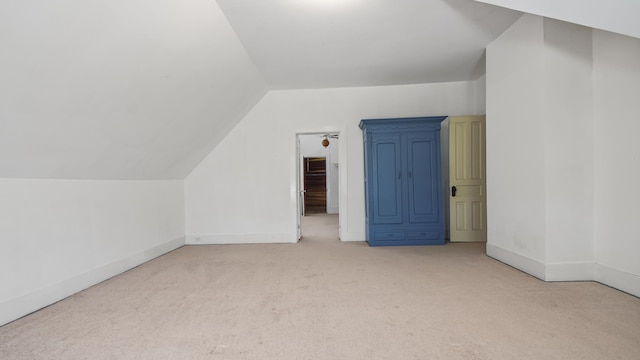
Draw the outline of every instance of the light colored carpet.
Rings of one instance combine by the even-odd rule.
[[[342,243],[337,241],[336,216],[307,216],[303,225],[303,240],[298,244],[202,246],[186,246],[24,318],[0,328],[0,359],[593,359],[640,359],[640,299],[593,282],[563,283],[545,283],[485,256],[483,244],[449,244],[445,246],[368,248],[365,243]]]

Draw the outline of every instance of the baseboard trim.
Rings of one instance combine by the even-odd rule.
[[[294,233],[262,233],[258,234],[218,234],[196,235],[186,235],[186,245],[216,245],[239,244],[251,244],[274,243],[294,243],[298,242]]]
[[[86,272],[82,274],[42,288],[32,292],[5,302],[0,305],[0,326],[6,324],[22,317],[59,301],[76,293],[124,272],[153,259],[181,247],[185,244],[185,239],[182,237],[155,246],[146,250]]]
[[[497,260],[513,267],[531,275],[542,280],[545,280],[545,265],[540,262],[519,254],[495,245],[487,243],[486,246],[487,255]]]
[[[615,269],[601,264],[585,262],[577,263],[558,263],[544,264],[537,261],[492,244],[487,244],[487,255],[495,259],[538,278],[545,281],[594,281],[617,289],[635,296],[640,297],[640,276],[627,272]]]
[[[341,236],[340,240],[344,242],[362,242],[366,241],[366,236],[364,232],[343,232],[342,236]]]
[[[594,280],[606,285],[620,290],[635,296],[640,297],[640,276],[619,270],[600,264],[596,264],[595,269]]]
[[[186,235],[186,245],[219,245],[242,244],[290,243],[298,243],[295,234],[291,233],[275,233],[271,234],[265,233],[260,234],[218,234],[196,235]],[[361,242],[365,241],[365,233],[360,233],[344,232],[340,240],[344,242]]]
[[[545,281],[593,281],[594,277],[596,264],[592,262],[582,262],[578,263],[556,263],[546,264],[545,269]]]

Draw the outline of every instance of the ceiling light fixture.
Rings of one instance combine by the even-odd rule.
[[[330,143],[328,139],[328,135],[324,135],[324,137],[322,141],[322,146],[326,148],[327,147],[328,147]]]
[[[323,137],[323,139],[321,144],[322,144],[323,147],[328,147],[330,143],[329,138],[333,139],[337,139],[339,138],[338,134],[325,134],[321,136]]]

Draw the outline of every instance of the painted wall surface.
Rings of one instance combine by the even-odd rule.
[[[640,242],[635,225],[640,213],[633,199],[640,198],[640,192],[634,184],[640,182],[640,152],[637,146],[637,137],[640,127],[635,120],[640,109],[637,99],[640,90],[640,40],[633,38],[526,14],[487,49],[487,150],[489,242],[487,246],[488,254],[545,280],[596,280],[636,295],[640,295]],[[518,246],[517,240],[535,235],[537,240],[529,242],[544,249],[542,254]],[[513,196],[522,184],[524,191],[536,191],[536,196]],[[533,152],[543,157],[532,157]],[[535,58],[535,64],[526,60]]]
[[[539,265],[545,261],[545,194],[544,115],[543,100],[544,58],[543,18],[526,14],[487,48],[486,103],[487,117],[486,123],[488,250],[490,255],[493,246],[532,260],[531,266],[538,268],[529,270],[537,274],[544,270]]]
[[[184,198],[182,181],[109,181],[0,179],[0,270],[0,325],[11,321],[176,248],[184,244]]]
[[[0,2],[0,80],[0,177],[14,178],[135,179],[183,179],[226,134],[266,93],[266,86],[215,0],[147,0],[69,1],[29,0]]]
[[[640,39],[633,38],[602,31],[594,31],[593,53],[594,63],[595,165],[595,219],[596,259],[598,263],[597,279],[611,285],[640,296],[640,233],[637,227],[640,211],[638,204],[640,195],[640,149],[639,144],[640,124],[638,117],[640,110]]]
[[[477,95],[476,100],[476,112],[480,114],[486,114],[486,74],[477,79],[476,86],[477,87],[476,92]]]
[[[341,239],[345,241],[361,241],[365,239],[364,217],[363,152],[362,131],[357,127],[362,118],[402,117],[432,115],[460,115],[475,114],[476,82],[457,82],[436,84],[378,87],[307,90],[271,91],[205,159],[185,180],[187,243],[296,242],[296,172],[295,133],[340,131],[340,209]]]
[[[339,210],[339,139],[330,139],[329,147],[325,148],[321,145],[322,139],[321,134],[306,135],[302,134],[298,137],[300,138],[301,162],[304,157],[326,157],[326,162],[327,200],[327,214],[338,214]],[[303,187],[303,181],[300,186]]]
[[[593,170],[593,150],[592,29],[552,19],[544,19],[544,53],[543,116],[539,121],[544,121],[545,207],[547,280],[553,280],[553,272],[567,273],[575,270],[578,281],[593,276],[589,267],[594,261],[593,248]],[[562,267],[558,269],[552,269],[550,265]],[[571,269],[580,266],[583,270]],[[579,275],[582,270],[587,273]]]
[[[545,17],[559,20],[636,37],[640,37],[640,24],[637,19],[640,12],[640,2],[633,0],[560,0],[475,0],[477,1]]]

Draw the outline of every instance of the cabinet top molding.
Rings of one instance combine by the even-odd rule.
[[[416,117],[394,118],[362,119],[359,125],[359,129],[364,129],[368,125],[372,124],[379,125],[401,125],[433,123],[437,123],[438,125],[449,116],[427,116],[425,117]]]
[[[426,117],[418,117],[396,118],[366,119],[362,119],[358,127],[367,133],[375,129],[375,132],[380,132],[405,129],[414,129],[425,128],[434,130],[439,129],[442,121],[449,117],[447,116],[430,116]],[[371,126],[369,130],[367,128]]]

